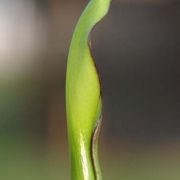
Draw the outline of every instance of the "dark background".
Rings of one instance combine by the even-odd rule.
[[[91,34],[92,42],[92,52],[97,66],[101,81],[103,97],[103,125],[100,140],[100,155],[104,179],[149,180],[176,180],[180,178],[180,97],[180,62],[180,1],[170,0],[153,0],[137,0],[131,1],[113,0],[109,14],[95,28]],[[44,180],[69,179],[70,175],[65,112],[65,76],[68,51],[74,27],[81,13],[88,1],[38,0],[0,0],[0,170],[0,179],[12,180]]]

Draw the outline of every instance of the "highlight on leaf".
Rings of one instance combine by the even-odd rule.
[[[110,0],[91,0],[85,9],[80,18],[74,32],[70,47],[67,66],[66,83],[66,104],[68,127],[68,134],[71,158],[71,174],[73,180],[98,180],[102,179],[101,172],[98,159],[98,141],[99,129],[101,122],[101,115],[102,103],[100,91],[100,84],[98,76],[91,53],[89,47],[89,35],[92,29],[95,25],[98,22],[105,16],[109,8],[110,4]]]

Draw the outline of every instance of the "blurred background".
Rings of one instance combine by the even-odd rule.
[[[92,50],[101,80],[104,106],[103,113],[103,125],[100,140],[100,155],[104,180],[180,180],[180,174],[180,52],[180,1],[174,0],[112,0],[112,4],[109,14],[95,28],[92,33]],[[65,110],[65,100],[64,96],[65,86],[65,75],[68,50],[75,25],[81,13],[88,1],[76,0],[0,0],[0,180],[70,180],[70,165],[68,151]]]

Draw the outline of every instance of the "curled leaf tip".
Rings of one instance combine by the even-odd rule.
[[[97,144],[100,124],[102,104],[101,95],[100,84],[98,76],[90,50],[89,45],[89,35],[92,29],[95,25],[98,22],[104,17],[108,10],[110,5],[110,0],[91,0],[82,14],[79,20],[73,35],[69,52],[68,58],[66,80],[66,105],[68,125],[68,133],[71,156],[72,180],[101,180],[101,174],[98,159],[98,154],[97,152],[98,146]]]

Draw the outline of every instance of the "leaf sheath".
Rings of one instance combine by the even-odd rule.
[[[97,137],[99,129],[99,121],[101,114],[102,104],[101,100],[100,87],[99,79],[89,47],[89,35],[92,29],[95,25],[98,22],[104,17],[108,10],[110,5],[110,0],[91,0],[82,14],[75,29],[71,43],[68,58],[66,80],[66,103],[68,126],[68,135],[70,148],[71,158],[71,168],[72,180],[100,180],[101,176],[98,159],[97,151],[98,147],[97,142],[98,142]]]

